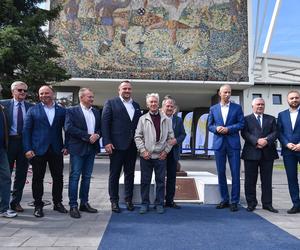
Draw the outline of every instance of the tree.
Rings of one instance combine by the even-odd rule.
[[[56,6],[50,10],[42,9],[38,6],[46,0],[0,0],[0,83],[3,89],[2,92],[3,97],[10,97],[10,85],[13,81],[18,80],[24,81],[28,84],[30,93],[36,93],[38,88],[42,85],[66,80],[70,78],[66,71],[58,65],[57,59],[61,57],[57,50],[57,46],[51,42],[51,36],[48,36],[42,29],[47,23],[54,20],[59,14],[61,10],[61,6]]]

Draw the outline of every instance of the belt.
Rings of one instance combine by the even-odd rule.
[[[21,139],[22,137],[22,135],[9,135],[9,138],[16,139]]]

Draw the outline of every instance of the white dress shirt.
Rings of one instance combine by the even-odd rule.
[[[42,104],[44,109],[49,122],[50,126],[52,126],[55,115],[55,102],[53,102],[53,104],[49,107],[43,103]]]
[[[133,101],[131,97],[129,101],[127,101],[120,96],[119,96],[126,109],[129,116],[132,122],[135,110],[132,103],[133,103]]]
[[[224,104],[220,103],[222,116],[224,124],[225,126],[229,110],[230,102],[226,104]]]
[[[80,105],[82,110],[85,118],[86,123],[88,130],[88,134],[94,134],[95,132],[95,118],[94,114],[92,110],[92,107],[88,108],[81,104]]]
[[[260,125],[262,128],[263,122],[263,114],[260,114],[260,119],[261,123]],[[259,114],[254,113],[255,116],[257,121],[258,121],[258,116]]]
[[[292,127],[293,131],[295,126],[295,125],[299,111],[299,109],[298,109],[295,111],[290,110],[290,115]]]

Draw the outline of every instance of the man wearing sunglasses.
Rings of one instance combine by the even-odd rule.
[[[28,165],[28,161],[24,155],[22,139],[22,134],[23,126],[27,110],[34,105],[25,101],[27,94],[28,85],[21,81],[16,81],[11,84],[12,99],[0,101],[4,107],[8,118],[8,128],[9,136],[8,151],[7,151],[9,163],[11,174],[15,165],[15,176],[13,185],[13,189],[12,198],[10,203],[11,209],[17,212],[23,212],[24,210],[20,204],[22,197],[23,191],[27,176]]]

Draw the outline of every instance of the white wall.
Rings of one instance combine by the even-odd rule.
[[[283,110],[288,108],[287,99],[287,94],[290,90],[295,89],[297,89],[300,93],[300,86],[294,87],[296,86],[282,86],[272,85],[260,86],[256,85],[244,90],[243,96],[244,96],[243,104],[244,110],[244,114],[247,115],[251,113],[252,111],[251,103],[252,101],[252,94],[262,94],[262,98],[264,98],[266,105],[265,109],[265,113],[275,116],[277,118],[279,112]],[[273,101],[272,96],[274,94],[281,94],[282,96],[282,104],[280,105],[273,105]]]

